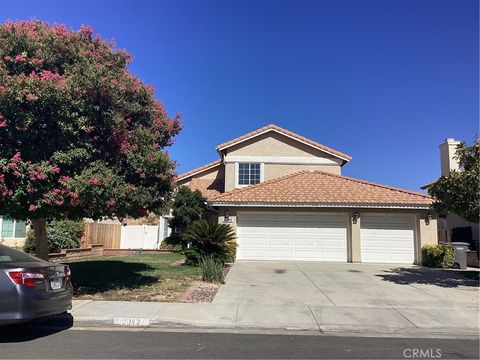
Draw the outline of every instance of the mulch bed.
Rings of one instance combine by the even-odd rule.
[[[202,282],[195,282],[180,298],[180,302],[189,303],[208,303],[212,302],[220,286],[219,284],[208,283]]]
[[[180,298],[180,302],[187,303],[211,303],[221,285],[222,284],[205,283],[207,282],[199,281],[193,284]],[[231,266],[227,265],[225,268],[225,275],[226,277]]]

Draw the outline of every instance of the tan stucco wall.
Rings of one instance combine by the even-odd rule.
[[[235,187],[235,164],[233,163],[226,163],[225,166],[225,190],[226,192],[234,189]]]
[[[422,246],[428,244],[438,244],[437,219],[431,219],[428,225],[425,223],[425,215],[421,214],[417,217],[419,222],[418,226],[420,233],[421,241],[420,245]]]
[[[331,159],[335,158],[326,153],[316,149],[280,134],[273,132],[269,132],[233,146],[227,149],[227,154],[230,156],[272,156],[295,157],[321,157]]]
[[[246,207],[235,207],[225,208],[220,208],[218,216],[218,223],[224,223],[224,214],[227,209],[229,213],[229,223],[236,233],[237,229],[237,216],[238,212],[244,212],[251,211],[256,212],[260,211],[271,212],[312,212],[310,211],[347,213],[350,220],[347,226],[347,250],[349,262],[361,262],[361,221],[362,213],[379,213],[402,214],[410,214],[415,215],[416,228],[415,235],[415,264],[421,264],[421,246],[428,244],[435,244],[438,242],[437,237],[437,228],[436,219],[432,219],[427,226],[425,222],[426,215],[429,211],[421,210],[385,209],[341,209],[285,208],[276,208],[260,207],[256,208]],[[354,225],[352,219],[355,211],[359,211],[360,217]]]
[[[300,164],[274,164],[264,163],[264,181],[276,178],[304,170],[319,170],[339,175],[341,174],[341,170],[340,166],[332,165],[322,165]],[[235,163],[227,163],[225,166],[225,191],[230,191],[235,189],[235,174],[236,168]]]
[[[324,152],[285,136],[274,132],[270,132],[230,147],[225,151],[227,156],[269,157],[308,158],[319,158],[331,160],[336,162],[336,164],[321,165],[317,164],[283,164],[264,162],[264,180],[268,180],[304,170],[319,170],[341,175],[341,160]],[[177,182],[178,186],[185,185],[189,185],[192,178],[202,178],[217,179],[221,178],[225,179],[225,191],[230,191],[235,189],[235,175],[236,167],[234,162],[227,162],[216,167],[183,179]]]
[[[279,177],[298,172],[303,170],[307,170],[311,171],[318,170],[331,173],[338,175],[342,174],[340,166],[332,165],[323,165],[301,164],[271,164],[265,163],[264,168],[264,180],[268,180]]]
[[[361,262],[361,244],[360,240],[361,236],[361,217],[359,217],[354,225],[353,220],[353,216],[355,211],[350,211],[349,214],[350,223],[349,221],[350,229],[350,239],[347,240],[348,244],[349,242],[351,251],[349,261],[352,262]]]
[[[446,176],[452,170],[459,170],[459,165],[458,160],[455,158],[456,148],[461,142],[453,139],[446,139],[444,143],[439,146],[440,150],[441,174],[442,176]]]
[[[190,176],[184,179],[177,181],[177,186],[181,186],[183,185],[188,186],[193,178],[217,179],[224,178],[225,174],[224,166],[225,165],[221,164],[215,167],[201,172],[192,176]]]
[[[11,247],[18,248],[22,248],[25,243],[25,238],[0,238],[0,244]]]

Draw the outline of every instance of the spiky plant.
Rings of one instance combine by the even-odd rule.
[[[203,256],[209,255],[217,259],[223,263],[228,259],[229,250],[236,237],[234,232],[230,225],[226,224],[220,224],[203,220],[198,220],[191,224],[184,234],[183,239],[190,245],[186,252],[187,258],[194,263],[198,263],[200,257]]]
[[[204,255],[199,258],[199,266],[202,272],[202,280],[207,282],[218,283],[224,283],[225,276],[224,267],[223,263],[218,259],[210,255]]]

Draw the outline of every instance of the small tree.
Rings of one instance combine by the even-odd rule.
[[[459,144],[456,150],[456,157],[459,163],[460,169],[451,171],[448,175],[442,177],[435,182],[425,187],[434,199],[433,208],[436,213],[443,217],[451,213],[457,214],[469,222],[475,223],[479,223],[480,203],[479,179],[480,163],[479,153],[480,145],[480,140],[476,139],[472,145],[468,146],[463,142]]]
[[[172,208],[172,218],[169,223],[169,227],[182,233],[195,221],[201,219],[204,211],[204,198],[199,190],[192,191],[188,186],[181,186],[176,193]]]
[[[124,51],[115,49],[113,43],[94,36],[90,27],[82,27],[77,32],[60,25],[51,26],[39,21],[10,22],[0,25],[0,212],[22,220],[31,219],[35,235],[37,255],[45,260],[48,256],[46,226],[47,220],[68,218],[139,217],[150,211],[160,214],[166,210],[172,191],[175,165],[163,148],[171,144],[173,137],[182,129],[177,118],[169,118],[160,102],[154,98],[152,86],[146,86],[126,68],[132,57]]]

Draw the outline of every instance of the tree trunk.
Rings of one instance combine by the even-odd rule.
[[[44,260],[49,260],[48,251],[47,233],[46,228],[46,218],[41,218],[39,219],[32,219],[32,226],[34,231],[35,239],[35,248],[36,256]]]

